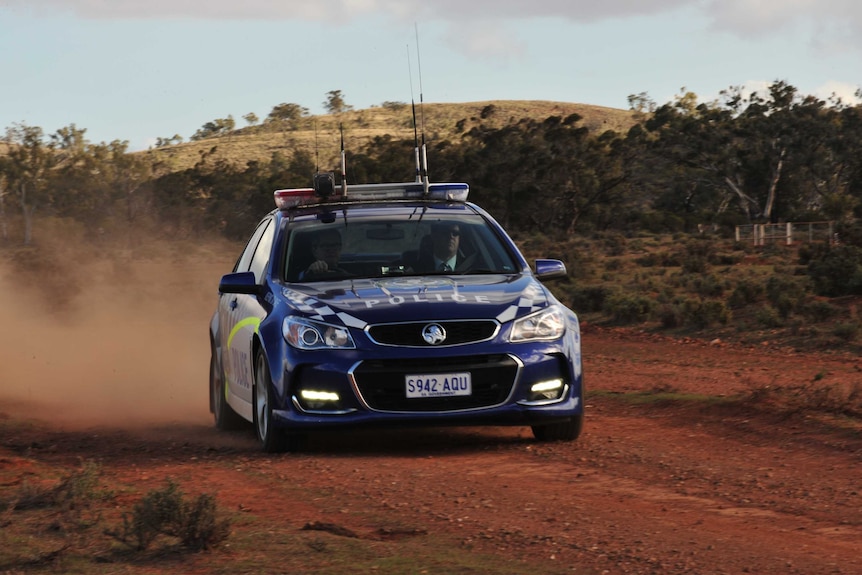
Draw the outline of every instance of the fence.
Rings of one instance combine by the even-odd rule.
[[[757,246],[763,246],[768,241],[782,241],[787,245],[806,242],[820,241],[835,242],[835,238],[832,221],[823,221],[819,222],[792,222],[777,224],[756,224],[736,226],[735,233],[735,241],[748,241]]]

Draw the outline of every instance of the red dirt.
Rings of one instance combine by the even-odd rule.
[[[134,294],[97,282],[84,302],[61,316],[42,316],[25,296],[0,311],[0,410],[5,418],[39,417],[48,423],[17,428],[0,442],[0,466],[5,474],[25,477],[36,463],[76,465],[81,458],[100,461],[104,475],[142,490],[174,477],[198,490],[218,493],[219,505],[294,524],[330,523],[364,537],[399,537],[382,531],[367,517],[387,515],[389,525],[405,525],[425,535],[456,533],[462,545],[487,554],[530,558],[533,572],[624,573],[862,573],[862,435],[858,421],[740,406],[673,401],[636,404],[606,393],[590,393],[584,433],[577,442],[565,444],[534,443],[527,428],[378,430],[316,436],[303,453],[272,456],[260,454],[251,433],[217,433],[207,411],[207,365],[206,326],[222,261],[208,266],[184,264],[182,274],[159,263],[137,268],[134,277],[154,280],[151,294]],[[797,385],[854,386],[862,379],[861,358],[692,341],[681,342],[634,332],[586,328],[583,339],[586,380],[590,392],[664,391],[724,395]],[[289,477],[298,490],[271,490],[272,479]],[[183,290],[184,299],[172,302],[159,287]],[[13,301],[8,280],[0,290],[3,302]],[[298,496],[320,487],[320,498],[298,500]]]

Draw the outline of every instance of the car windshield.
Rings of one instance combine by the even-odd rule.
[[[414,214],[356,215],[352,212],[326,223],[320,220],[293,222],[285,251],[285,281],[293,282],[333,281],[342,279],[443,274],[464,274],[515,273],[518,268],[511,254],[492,227],[480,215],[459,213],[418,217]]]

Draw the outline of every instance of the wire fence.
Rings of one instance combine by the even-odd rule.
[[[757,246],[762,246],[769,242],[782,242],[788,245],[821,241],[832,243],[838,243],[838,238],[834,231],[834,221],[820,221],[818,222],[791,222],[776,224],[753,224],[736,226],[735,233],[735,239],[739,242],[749,242]]]

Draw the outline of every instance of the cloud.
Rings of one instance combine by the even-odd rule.
[[[856,0],[711,0],[704,8],[715,29],[729,32],[742,37],[755,38],[764,34],[775,33],[790,27],[809,28],[809,37],[802,39],[820,50],[830,50],[862,49],[862,4]]]
[[[853,105],[862,103],[862,100],[856,94],[861,89],[860,86],[844,82],[840,82],[832,81],[820,86],[815,90],[813,95],[822,100],[827,101],[835,97],[839,98],[844,104]]]
[[[450,26],[446,34],[447,43],[462,53],[482,59],[488,59],[505,62],[520,58],[525,55],[527,49],[525,44],[517,38],[516,34],[505,26],[493,23],[477,27],[461,23]]]
[[[483,29],[488,23],[508,22],[536,18],[562,19],[578,23],[666,14],[678,9],[689,9],[702,13],[713,29],[752,39],[794,27],[805,34],[800,38],[817,49],[826,51],[862,49],[862,3],[857,0],[606,0],[599,2],[591,0],[437,0],[430,2],[419,0],[244,0],[240,2],[233,0],[1,0],[0,6],[38,14],[54,14],[65,11],[82,18],[101,19],[156,19],[173,18],[206,19],[289,20],[342,24],[364,17],[385,17],[400,23],[409,22],[438,21],[456,28],[470,26],[472,35],[478,34],[482,39],[461,38],[460,42],[468,53],[492,52],[492,45],[499,42],[494,33]],[[503,47],[498,45],[496,55],[504,53]],[[508,52],[518,52],[516,47]]]
[[[245,19],[272,19],[327,21],[346,21],[362,16],[384,14],[398,19],[421,20],[427,18],[453,23],[473,19],[483,21],[543,17],[562,18],[579,22],[588,22],[610,18],[660,13],[698,0],[607,0],[601,3],[590,0],[535,0],[528,2],[520,0],[438,0],[431,2],[416,0],[244,0],[240,3],[233,0],[4,0],[3,5],[43,13],[52,13],[58,10],[64,10],[85,18],[161,18],[180,17],[206,19],[234,18]]]

